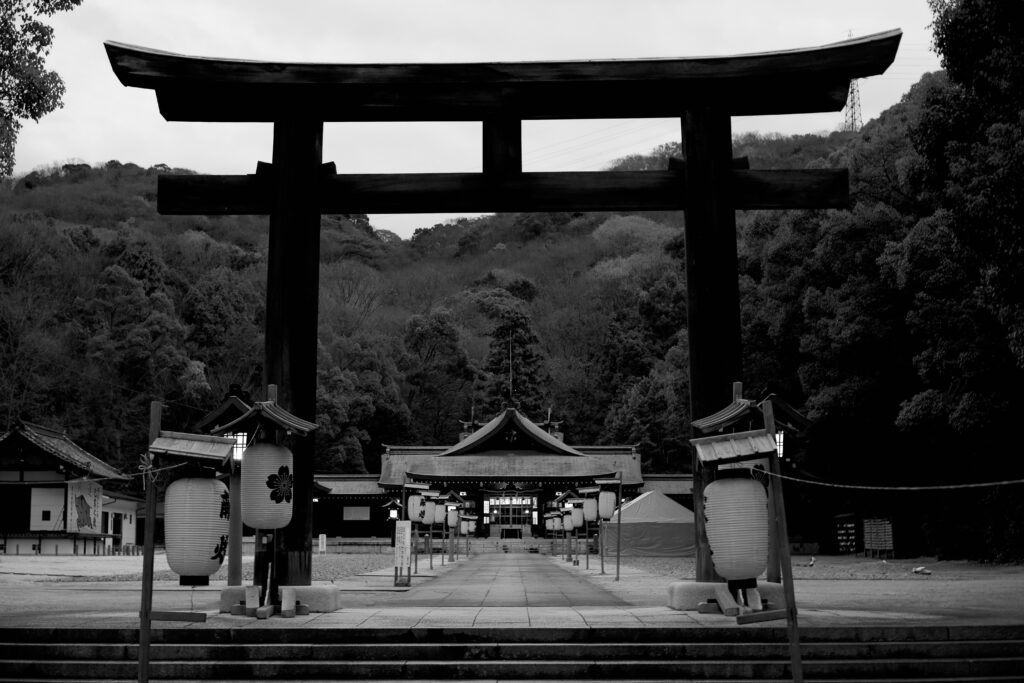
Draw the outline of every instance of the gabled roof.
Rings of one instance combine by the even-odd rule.
[[[232,422],[242,415],[246,414],[250,409],[250,405],[236,395],[228,395],[220,405],[201,419],[196,425],[197,432],[211,432],[217,430],[221,425]]]
[[[574,456],[584,456],[581,452],[567,445],[542,429],[513,408],[508,408],[481,428],[439,455],[441,457],[476,454],[486,451],[502,450],[524,454],[527,450],[541,453]],[[506,441],[509,434],[514,435],[515,440],[503,449],[496,448],[499,439]]]
[[[737,399],[718,412],[692,421],[692,425],[696,433],[709,434],[722,431],[744,421],[748,421],[762,427],[764,422],[762,405],[766,402],[771,402],[776,423],[783,428],[796,432],[804,432],[812,422],[775,393],[771,393],[759,402],[743,398]]]
[[[750,419],[754,414],[761,415],[756,406],[751,400],[741,398],[734,401],[721,410],[711,415],[691,421],[694,431],[706,434],[724,429],[731,426],[744,419]]]
[[[598,478],[609,478],[621,472],[624,485],[642,484],[639,458],[632,446],[570,446],[552,436],[514,409],[507,409],[475,432],[450,448],[417,446],[388,446],[382,461],[380,484],[384,486],[399,486],[406,481],[478,481],[485,484],[494,482],[555,481],[586,482]],[[513,438],[509,441],[509,429]]]
[[[27,422],[18,422],[12,429],[0,437],[0,444],[16,433],[43,451],[73,467],[84,475],[93,475],[98,478],[125,480],[129,478],[105,462],[87,452],[76,444],[63,432]]]
[[[255,402],[242,416],[225,425],[221,426],[212,431],[219,434],[235,432],[241,432],[252,433],[257,425],[261,423],[269,423],[275,426],[304,436],[318,428],[318,424],[299,418],[278,405],[273,401]]]

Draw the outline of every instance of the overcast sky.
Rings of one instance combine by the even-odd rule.
[[[207,173],[240,174],[254,172],[257,161],[271,158],[271,124],[165,122],[159,115],[153,91],[125,88],[117,82],[104,52],[103,41],[111,40],[190,55],[281,61],[372,63],[379,62],[469,62],[712,56],[817,46],[900,27],[904,34],[896,61],[886,74],[859,82],[864,122],[896,103],[921,74],[941,68],[931,49],[930,16],[926,0],[627,0],[201,0],[86,0],[78,9],[52,18],[56,38],[47,65],[62,75],[67,87],[63,108],[37,123],[26,122],[17,145],[16,174],[24,174],[37,167],[75,160],[95,165],[113,159],[146,167],[160,163]],[[480,171],[479,123],[330,124],[324,127],[324,161],[335,161],[340,173]],[[681,137],[678,119],[524,122],[524,170],[599,170],[613,160]],[[799,133],[835,130],[843,120],[840,113],[733,118],[733,131]],[[373,225],[408,237],[416,227],[434,225],[448,215],[371,215]]]

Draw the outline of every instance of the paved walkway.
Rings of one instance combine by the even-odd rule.
[[[433,580],[422,584],[414,582],[414,587],[408,593],[392,597],[391,603],[411,607],[540,607],[627,606],[625,601],[545,557],[523,553],[477,555],[470,561],[457,562],[452,568]]]
[[[735,619],[721,615],[672,610],[666,606],[669,579],[624,568],[620,582],[615,580],[614,563],[603,576],[594,561],[589,570],[552,556],[512,553],[479,555],[431,568],[422,560],[409,588],[395,588],[391,568],[326,584],[342,592],[343,608],[335,612],[262,620],[219,613],[220,584],[203,588],[180,587],[174,582],[157,582],[154,592],[154,610],[204,612],[207,616],[205,623],[155,622],[155,628],[452,628],[553,627],[568,628],[735,627]],[[941,627],[983,624],[1024,624],[1024,610],[1012,596],[1024,595],[1024,578],[1017,576],[1000,579],[913,581],[857,580],[802,580],[795,582],[801,627],[937,626]],[[0,582],[0,627],[138,628],[140,582],[50,583],[26,582]],[[784,627],[783,621],[753,625]]]

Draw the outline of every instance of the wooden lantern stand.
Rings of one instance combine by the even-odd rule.
[[[717,608],[726,614],[734,614],[738,624],[744,624],[786,618],[792,673],[794,682],[800,683],[803,679],[796,604],[781,478],[781,472],[776,444],[776,428],[772,401],[766,401],[761,405],[764,421],[764,429],[721,434],[697,439],[691,439],[695,460],[704,472],[714,473],[721,465],[748,463],[755,460],[767,459],[768,465],[770,551],[768,559],[768,575],[770,582],[775,572],[781,571],[781,575],[785,605],[783,609],[764,610],[757,590],[745,589],[746,605],[739,603],[725,584],[719,583],[715,588]],[[695,489],[694,496],[695,510],[699,510],[699,538],[704,547],[697,547],[711,557],[704,527],[703,491],[699,497]],[[738,400],[739,385],[733,385]]]

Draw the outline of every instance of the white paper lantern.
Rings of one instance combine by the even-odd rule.
[[[592,522],[597,520],[598,510],[598,503],[596,499],[591,498],[584,499],[582,511],[585,521]]]
[[[755,480],[744,478],[724,478],[710,483],[704,489],[705,503],[706,531],[712,554],[711,558],[717,573],[727,580],[756,579],[767,567],[769,540],[768,498],[764,486]]]
[[[571,510],[566,509],[562,511],[563,527],[567,532],[575,528],[573,522],[573,516]]]
[[[408,497],[407,502],[407,519],[414,521],[421,521],[423,516],[423,497],[418,494],[413,494]]]
[[[598,505],[599,515],[603,520],[607,520],[611,518],[614,512],[616,503],[616,493],[609,491],[600,491],[598,499]]]
[[[564,527],[563,522],[561,516],[557,516],[550,519],[552,526],[552,530],[557,532],[558,531],[562,531]]]
[[[435,509],[434,522],[438,524],[444,524],[446,519],[447,511],[446,506],[442,503],[436,503]]]
[[[467,535],[469,532],[469,521],[463,519],[460,523],[460,529],[459,533],[462,535]]]
[[[167,488],[165,500],[165,541],[167,561],[172,571],[181,576],[210,576],[219,569],[224,560],[228,542],[230,505],[228,488],[219,480],[212,478],[183,478],[174,482]]]
[[[430,500],[425,500],[423,504],[423,510],[422,519],[425,524],[434,524],[436,503]]]
[[[294,474],[292,452],[287,448],[267,443],[256,443],[246,448],[243,456],[242,475],[242,517],[245,524],[254,529],[277,529],[287,526],[292,517]]]
[[[477,529],[477,522],[474,520],[470,520],[472,521],[469,521],[468,533],[471,534],[475,534]]]
[[[574,507],[571,511],[572,523],[574,528],[583,528],[585,519],[583,509],[578,507]]]
[[[447,512],[447,524],[449,528],[454,528],[458,522],[459,514],[457,509],[449,509]]]

